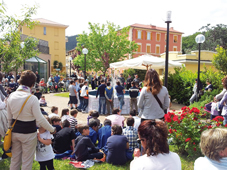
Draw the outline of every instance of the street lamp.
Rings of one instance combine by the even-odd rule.
[[[72,57],[69,57],[70,65],[70,73],[69,77],[71,77],[71,65]]]
[[[84,70],[84,80],[86,80],[86,54],[88,53],[88,49],[84,48],[83,47],[82,53],[83,53],[85,57]]]
[[[195,40],[196,42],[199,46],[199,51],[198,66],[198,71],[197,86],[197,90],[196,101],[198,102],[199,89],[200,85],[200,48],[201,44],[205,41],[205,36],[202,34],[200,34],[196,36]]]
[[[167,22],[167,30],[166,45],[166,52],[165,67],[165,86],[167,89],[168,85],[168,64],[169,50],[169,25],[172,21],[171,20],[171,11],[168,11],[167,14],[167,18],[165,22],[166,24]]]

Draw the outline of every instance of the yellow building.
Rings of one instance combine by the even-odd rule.
[[[39,19],[34,19],[31,21],[36,21],[39,23],[32,29],[27,28],[29,27],[23,26],[21,30],[22,34],[23,34],[34,37],[40,39],[48,41],[49,47],[49,53],[51,56],[50,67],[51,65],[51,71],[53,71],[53,63],[56,59],[59,63],[60,61],[63,65],[63,67],[62,71],[66,72],[66,46],[65,33],[65,29],[69,26],[61,24],[45,19],[41,18],[37,18]]]
[[[184,64],[187,70],[190,70],[194,72],[198,71],[198,51],[192,51],[191,54],[183,54],[180,52],[170,51],[169,54],[169,60],[176,61],[181,63]],[[204,70],[204,66],[205,64],[206,68],[210,68],[211,67],[215,69],[212,63],[213,55],[217,53],[212,51],[201,50],[200,57],[200,70],[202,71]],[[162,55],[161,53],[161,58],[165,58],[166,54],[164,52]],[[173,68],[169,68],[169,72],[173,72],[174,70]]]

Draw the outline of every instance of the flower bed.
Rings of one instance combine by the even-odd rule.
[[[172,143],[178,147],[178,151],[182,154],[186,154],[189,156],[201,155],[201,151],[199,147],[200,137],[202,132],[207,129],[219,127],[223,127],[226,128],[227,126],[222,126],[223,121],[223,117],[219,116],[215,118],[216,119],[210,121],[204,120],[201,119],[206,116],[206,112],[202,111],[201,111],[197,108],[193,107],[191,110],[190,108],[185,106],[180,110],[182,111],[177,113],[175,112],[170,112],[165,115],[165,120],[167,123],[169,130],[169,137],[172,138]]]

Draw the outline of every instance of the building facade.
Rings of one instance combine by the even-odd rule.
[[[53,63],[55,60],[62,63],[63,65],[62,71],[66,72],[66,57],[65,59],[66,53],[66,48],[65,43],[66,45],[65,34],[65,29],[69,26],[61,24],[45,19],[41,18],[37,18],[39,19],[34,19],[31,21],[35,21],[39,23],[32,28],[34,29],[30,29],[26,26],[23,26],[21,29],[21,33],[26,35],[47,41],[48,41],[49,49],[49,53],[51,56],[50,67],[50,71],[54,71],[53,67]]]
[[[138,50],[131,56],[129,57],[137,57],[145,54],[149,54],[151,55],[160,57],[160,54],[164,53],[166,50],[166,33],[167,29],[165,28],[159,27],[152,25],[132,24],[134,25],[130,25],[129,36],[129,40],[134,42],[138,44]],[[181,51],[182,49],[182,36],[183,32],[181,32],[174,30],[172,26],[170,29],[169,36],[169,51]]]

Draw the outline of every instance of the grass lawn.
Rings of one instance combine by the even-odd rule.
[[[88,169],[93,170],[129,170],[130,162],[129,162],[124,166],[116,166],[106,163],[94,163],[96,164],[92,167]],[[54,160],[54,166],[56,170],[66,170],[77,169],[68,163],[71,161],[67,160]],[[193,165],[196,158],[188,158],[185,156],[180,156],[182,165],[182,170],[194,170]],[[0,170],[9,170],[10,162],[10,158],[0,161]],[[33,165],[32,170],[39,170],[39,163],[35,161],[34,161]],[[170,146],[170,150],[175,151],[175,147],[174,146]],[[0,157],[2,154],[2,146],[1,144],[0,151]]]
[[[54,96],[65,97],[69,98],[69,92],[65,92],[63,93],[59,93],[54,95]]]

